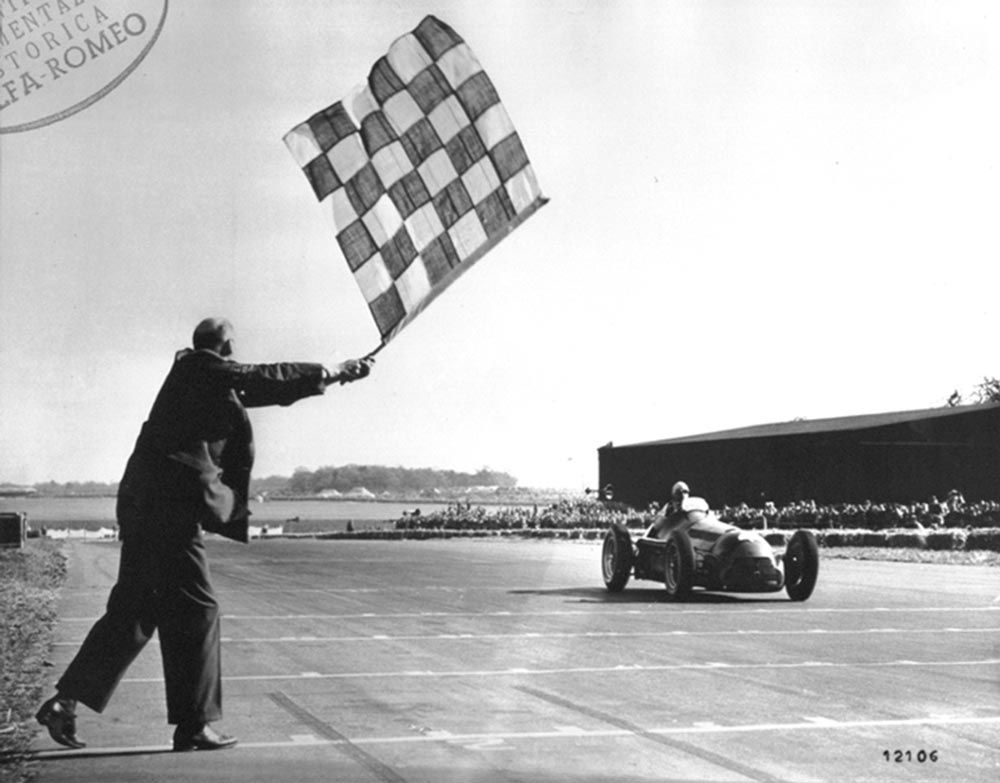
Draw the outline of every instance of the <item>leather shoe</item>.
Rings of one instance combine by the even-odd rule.
[[[233,747],[237,742],[237,738],[219,734],[206,724],[192,729],[178,726],[174,733],[173,740],[173,750],[179,752],[206,750],[220,750]]]
[[[36,718],[40,724],[46,726],[52,739],[65,746],[76,749],[86,747],[86,743],[81,740],[76,734],[74,703],[59,696],[55,696],[44,703],[36,714]]]

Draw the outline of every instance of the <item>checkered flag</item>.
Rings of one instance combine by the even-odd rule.
[[[426,16],[414,31],[396,40],[372,68],[367,80],[345,98],[318,112],[286,134],[283,139],[321,201],[330,198],[338,242],[373,315],[384,346],[424,309],[434,298],[545,202],[519,137],[488,76],[461,37],[434,16]]]

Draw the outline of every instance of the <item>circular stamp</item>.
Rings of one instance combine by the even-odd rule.
[[[90,106],[110,93],[134,71],[156,43],[167,17],[168,0],[0,0],[0,134],[36,129],[64,119]]]

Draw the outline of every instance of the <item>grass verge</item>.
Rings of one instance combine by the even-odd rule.
[[[36,733],[34,713],[41,700],[45,666],[56,618],[56,592],[66,578],[66,557],[59,542],[33,538],[24,549],[0,549],[0,678],[0,781],[21,781],[29,778],[31,770],[24,754]]]
[[[1000,567],[1000,552],[983,550],[939,551],[932,550],[883,547],[867,547],[845,546],[843,547],[821,547],[820,552],[821,559],[846,559],[960,565],[987,566]]]

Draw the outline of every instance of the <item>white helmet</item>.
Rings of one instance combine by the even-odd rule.
[[[673,486],[671,492],[672,499],[679,500],[682,495],[690,495],[690,491],[688,485],[682,481],[678,481]]]

